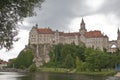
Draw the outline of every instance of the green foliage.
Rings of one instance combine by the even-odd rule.
[[[76,58],[76,70],[78,71],[82,71],[82,67],[81,69],[82,65],[82,60],[81,62],[77,56]]]
[[[86,71],[87,67],[87,66],[86,62],[82,62],[77,56],[76,59],[76,70],[77,72]]]
[[[29,70],[31,72],[35,72],[37,69],[36,65],[33,63],[34,64],[30,65]]]
[[[64,64],[66,68],[71,69],[69,68],[74,68],[75,64],[73,57],[69,54],[68,54],[65,59],[65,63]]]
[[[69,71],[69,69],[63,68],[47,68],[43,67],[45,68],[39,68],[38,71],[42,72],[40,71],[45,72],[60,72],[58,73],[62,72],[60,73],[67,72]]]
[[[107,54],[103,53],[102,51],[96,50],[95,53],[91,54],[86,58],[86,62],[90,64],[89,66],[94,69],[99,69],[100,72],[103,67],[104,69],[107,63],[107,57],[108,59]]]
[[[15,68],[19,68],[24,69],[29,67],[33,62],[33,55],[32,51],[28,50],[24,51],[21,51],[20,53],[14,62],[14,64]]]
[[[85,46],[70,44],[57,44],[59,45],[55,45],[52,50],[51,50],[49,54],[50,58],[50,62],[49,62],[43,65],[46,67],[59,68],[64,68],[71,69],[76,68],[76,71],[101,71],[105,69],[113,69],[115,68],[115,64],[120,64],[120,59],[119,61],[120,57],[120,50],[117,50],[119,51],[113,54],[110,54],[105,51],[101,51],[100,49],[86,48]]]
[[[7,67],[12,68],[14,67],[14,65],[16,58],[12,59],[11,60],[10,58],[9,63]]]
[[[17,35],[18,32],[17,29],[16,25],[17,27],[17,23],[23,20],[23,18],[33,16],[35,14],[34,9],[36,7],[41,7],[41,3],[45,0],[3,0],[5,1],[1,0],[0,1],[0,48],[3,48],[4,47],[9,50],[10,49],[12,48],[13,42],[14,41],[15,41],[18,39],[14,37]]]
[[[76,59],[76,56],[78,56],[80,60],[84,61],[84,54],[83,56],[84,51],[84,47],[82,47],[72,44],[63,44],[65,45],[61,44],[57,44],[59,45],[55,45],[52,50],[51,50],[49,54],[50,58],[50,62],[49,62],[43,66],[51,67],[60,68],[75,68],[76,64],[75,65],[76,61],[75,63]]]

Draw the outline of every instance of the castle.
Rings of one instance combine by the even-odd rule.
[[[101,49],[101,50],[105,49],[109,52],[115,52],[117,47],[118,48],[120,48],[120,32],[118,28],[118,36],[117,40],[113,41],[109,41],[109,37],[108,36],[101,33],[101,31],[97,30],[91,31],[87,31],[84,20],[83,21],[83,17],[82,20],[80,24],[80,27],[79,32],[75,32],[67,33],[59,31],[58,30],[54,31],[52,29],[48,28],[38,28],[38,25],[34,26],[29,33],[29,44],[50,44],[50,45],[62,43],[63,44],[67,44],[76,43],[74,44],[79,45],[81,42],[85,44],[86,47],[91,47],[96,49],[97,48]],[[112,48],[113,45],[117,46],[116,47],[116,48]]]
[[[32,27],[31,31],[29,33],[29,46],[33,51],[35,53],[34,56],[34,60],[33,60],[38,68],[39,67],[43,64],[43,61],[48,62],[50,59],[48,54],[53,45],[60,44],[58,43],[65,44],[69,44],[74,43],[76,45],[83,44],[87,47],[90,47],[95,49],[98,48],[102,50],[106,49],[108,53],[109,52],[113,53],[118,49],[120,49],[120,32],[118,28],[118,35],[117,40],[109,41],[109,37],[106,35],[102,34],[100,30],[88,31],[87,31],[84,20],[82,18],[81,24],[80,22],[80,27],[79,32],[72,32],[67,33],[59,31],[58,30],[54,31],[52,29],[48,28],[38,28],[38,25]],[[116,47],[111,47],[114,45]]]

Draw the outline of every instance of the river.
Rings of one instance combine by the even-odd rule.
[[[103,76],[105,77],[99,76],[89,76],[76,74],[72,74],[58,73],[49,73],[45,72],[39,73],[24,73],[10,72],[0,72],[0,80],[120,80],[120,78],[113,77]]]

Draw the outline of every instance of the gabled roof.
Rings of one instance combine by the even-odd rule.
[[[44,34],[53,34],[54,32],[49,28],[40,28],[36,30],[39,32],[37,33]]]
[[[54,34],[56,32],[54,31],[53,31],[49,28],[38,28],[37,30],[39,34]],[[80,35],[80,33],[78,32],[69,33],[59,32],[59,36],[71,36]]]
[[[94,31],[90,31],[85,33],[84,36],[88,38],[97,38],[102,37],[106,37],[108,36],[104,36],[101,32],[102,31],[96,30]]]
[[[101,31],[97,30],[93,31],[85,32],[84,36],[87,38],[97,38],[101,37],[108,38],[108,36],[102,34]],[[49,28],[38,28],[37,30],[39,34],[54,34],[56,32],[54,31],[53,31]],[[58,32],[59,34],[59,36],[65,36],[63,37],[72,36],[77,36],[75,35],[80,36],[80,33],[78,32],[66,33],[62,32]]]

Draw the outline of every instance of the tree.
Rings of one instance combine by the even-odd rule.
[[[37,68],[34,62],[31,66],[30,64],[29,70],[30,72],[34,72],[38,69]]]
[[[0,1],[0,49],[2,49],[4,47],[8,50],[12,48],[13,42],[18,40],[18,39],[14,37],[18,34],[17,27],[16,27],[18,22],[23,20],[23,18],[33,16],[35,14],[34,9],[34,7],[41,7],[41,3],[45,0],[3,0],[5,1],[1,0]]]
[[[24,68],[22,69],[27,68],[29,67],[29,66],[33,64],[33,54],[31,50],[27,50],[25,51],[21,51],[17,58],[16,57],[15,63],[14,63],[16,68]]]
[[[76,46],[76,56],[78,56],[78,58],[82,61],[86,60],[85,59],[85,54],[84,56],[85,48],[84,46]]]
[[[76,59],[76,70],[78,71],[82,71],[83,64],[82,66],[83,63],[82,60],[81,62],[77,56]]]
[[[106,68],[107,64],[108,66],[109,60],[109,55],[106,53],[102,51],[98,50],[94,50],[93,54],[91,51],[91,55],[90,53],[86,58],[86,62],[89,64],[89,68],[92,70],[98,69],[100,71],[105,68]]]
[[[12,58],[14,59],[10,59],[8,64],[7,67],[12,68],[14,68],[14,64],[16,60],[16,58]]]
[[[75,67],[75,63],[76,53],[76,45],[70,44],[63,44],[65,45],[61,44],[57,44],[59,45],[54,45],[50,52],[49,53],[50,59],[50,63],[49,61],[46,65],[45,63],[45,66],[54,67],[64,68],[62,67],[66,68],[70,68],[67,66],[72,63],[74,64],[71,66],[72,68]]]
[[[70,54],[68,54],[65,59],[65,63],[64,63],[66,68],[70,69],[68,68],[74,68],[75,64],[75,62],[73,58]]]

